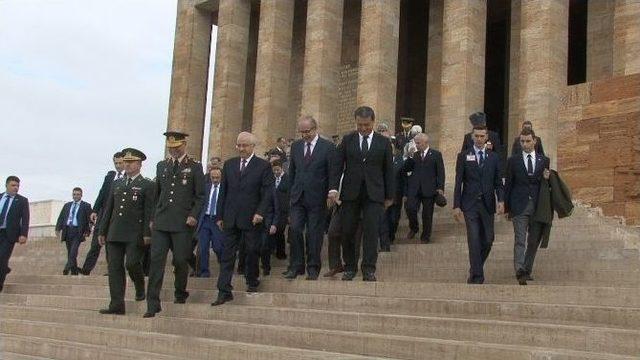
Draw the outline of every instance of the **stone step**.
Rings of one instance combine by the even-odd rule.
[[[354,312],[372,314],[420,316],[432,316],[492,320],[520,321],[572,325],[593,325],[631,329],[640,329],[640,308],[531,303],[502,301],[473,301],[450,299],[418,299],[382,298],[358,296],[284,293],[261,293],[257,295],[240,292],[235,292],[234,302],[228,303],[241,311],[246,306],[295,310],[316,310],[338,312]],[[48,307],[65,309],[69,308],[87,310],[96,310],[105,307],[109,302],[108,297],[87,297],[21,294],[4,294],[0,299],[0,304],[22,306]],[[189,304],[202,304],[207,305],[213,300],[209,291],[192,290],[189,299]],[[126,305],[128,313],[142,314],[146,309],[146,303],[129,300]],[[163,306],[164,314],[173,314],[177,311],[182,311],[184,307],[166,302]],[[189,317],[199,317],[194,314]]]
[[[23,353],[8,357],[6,353],[0,353],[1,359],[12,359],[16,360],[21,359],[49,359],[72,360],[92,359],[109,360],[135,360],[139,359],[156,360],[178,360],[183,358],[176,356],[170,356],[162,354],[144,352],[124,349],[116,347],[107,348],[103,345],[97,345],[37,337],[32,336],[34,335],[21,336],[2,334],[2,337],[5,342],[5,347]]]
[[[626,307],[640,308],[640,288],[636,287],[532,285],[528,286],[487,284],[483,285],[471,285],[460,283],[377,282],[373,283],[357,280],[349,282],[332,279],[321,278],[317,281],[306,281],[300,278],[292,280],[271,277],[261,280],[260,291],[268,293],[282,293],[361,296],[378,298],[429,299],[509,302]],[[76,296],[82,293],[86,297],[108,297],[107,279],[101,276],[75,277],[52,275],[16,275],[8,277],[3,294],[31,294]],[[214,279],[190,278],[187,287],[189,291],[201,290],[207,293],[212,300],[217,292]],[[173,301],[173,291],[171,282],[165,282],[163,299]],[[234,276],[233,285],[237,291],[245,289],[244,279]],[[131,285],[126,293],[133,298]]]
[[[46,358],[38,356],[34,356],[16,353],[5,351],[0,350],[0,358],[6,360],[47,360],[52,358]],[[14,337],[9,337],[11,341],[16,341],[12,338]],[[21,343],[20,345],[22,346],[26,345]]]
[[[195,337],[170,334],[165,334],[149,331],[144,332],[128,330],[124,328],[113,328],[103,323],[99,326],[83,326],[70,323],[56,323],[10,319],[0,319],[0,333],[7,334],[11,336],[33,337],[66,342],[68,344],[83,344],[83,346],[94,346],[98,348],[116,349],[150,354],[149,359],[164,359],[164,355],[170,358],[207,359],[217,358],[224,359],[263,359],[272,360],[284,359],[288,360],[301,359],[325,359],[338,357],[346,359],[368,359],[361,356],[280,347],[211,339],[207,337]],[[85,359],[94,358],[95,354],[88,353]],[[189,334],[186,327],[184,334]]]
[[[281,346],[346,353],[358,353],[367,356],[395,357],[405,359],[428,358],[444,358],[442,352],[444,343],[455,344],[457,348],[471,342],[476,356],[487,358],[483,353],[488,347],[493,352],[503,349],[506,344],[513,353],[501,353],[502,358],[521,358],[523,351],[535,354],[540,351],[557,356],[567,351],[587,352],[580,355],[605,356],[610,354],[623,355],[636,355],[640,340],[637,331],[597,328],[584,328],[573,326],[544,326],[536,324],[507,324],[503,322],[481,321],[467,321],[450,329],[425,327],[419,322],[411,328],[413,336],[395,335],[395,325],[375,321],[368,324],[365,316],[353,326],[353,322],[334,323],[331,329],[325,329],[221,320],[160,316],[150,320],[131,316],[105,316],[94,312],[16,307],[7,312],[11,317],[0,321],[2,332],[17,333],[21,331],[45,332],[52,337],[53,331],[41,330],[46,327],[55,328],[68,339],[72,336],[80,336],[86,341],[95,338],[94,328],[105,337],[112,334],[116,337],[124,337],[128,333],[127,340],[131,342],[133,336],[158,338],[158,332],[168,335],[188,334],[193,338],[210,338],[268,345],[276,343]],[[170,354],[178,350],[188,358],[195,354],[194,348],[184,343],[179,344],[171,343],[171,350],[161,352]],[[517,327],[529,329],[536,337],[518,334]],[[432,333],[445,336],[446,338],[418,337]],[[459,334],[462,338],[473,337],[465,341],[447,338]],[[135,339],[137,348],[148,351],[139,341]],[[376,329],[384,330],[388,333],[382,334],[369,332]],[[28,318],[30,323],[25,320],[12,320],[17,317]],[[505,333],[507,326],[515,332]],[[501,344],[492,344],[498,338]],[[482,347],[475,341],[484,341]],[[260,322],[265,319],[250,319]],[[51,320],[57,322],[49,326]],[[159,344],[156,338],[153,344]],[[524,341],[528,344],[518,344]]]

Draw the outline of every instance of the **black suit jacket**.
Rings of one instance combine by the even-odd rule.
[[[283,229],[287,226],[288,221],[290,206],[290,182],[289,178],[288,173],[284,173],[282,177],[280,183],[276,188],[275,194],[277,205],[277,220],[278,218],[277,225],[279,229]]]
[[[29,220],[30,216],[29,211],[29,202],[27,198],[18,194],[16,194],[10,207],[7,212],[7,224],[6,229],[8,242],[17,242],[20,236],[28,237],[29,225]],[[4,196],[5,193],[0,193],[0,198]]]
[[[284,163],[288,160],[286,151],[284,150],[279,149],[278,147],[275,147],[271,149],[264,155],[278,155],[280,156],[280,160]]]
[[[395,180],[394,176],[392,147],[389,139],[373,131],[372,143],[365,157],[361,151],[358,131],[344,135],[343,141],[337,146],[336,155],[331,168],[331,177],[330,188],[338,191],[341,176],[344,172],[340,197],[341,201],[354,201],[358,199],[361,189],[364,183],[368,197],[371,201],[383,203],[385,199],[394,199],[395,193]]]
[[[486,156],[484,164],[481,168],[475,157],[474,149],[472,149],[458,154],[456,165],[456,178],[454,192],[454,208],[460,208],[463,212],[472,208],[475,204],[478,198],[482,199],[487,210],[492,214],[496,212],[496,195],[499,202],[503,202],[503,186],[500,168],[500,162],[499,157],[495,152],[489,151]],[[473,155],[473,159],[469,158]]]
[[[305,150],[305,141],[301,139],[296,140],[291,147],[290,160],[288,172],[291,183],[290,194],[290,198],[291,204],[295,204],[301,200],[303,193],[307,201],[318,206],[322,206],[326,201],[329,189],[330,166],[335,150],[335,145],[331,142],[321,137],[319,137],[313,150],[310,163],[306,164],[304,158]]]
[[[518,135],[514,140],[512,147],[511,155],[521,154],[522,152],[522,147],[520,143],[520,138]],[[540,154],[544,156],[545,155],[543,147],[541,138],[537,136],[535,136],[536,141],[535,150],[536,154]]]
[[[98,196],[95,201],[93,208],[93,212],[100,214],[105,204],[106,199],[109,194],[112,185],[117,173],[112,170],[106,174],[99,192]]]
[[[502,153],[502,147],[499,134],[495,131],[489,130],[488,133],[489,140],[493,145],[493,152],[500,154]],[[461,152],[465,152],[469,150],[472,150],[474,146],[474,142],[472,136],[472,132],[466,134],[462,145]]]
[[[407,192],[407,175],[405,171],[403,171],[405,161],[402,154],[399,154],[393,157],[393,166],[395,181],[396,188],[395,195],[395,200],[396,204],[401,204],[403,196],[405,196]]]
[[[224,164],[220,192],[218,199],[216,220],[223,220],[224,228],[238,227],[243,230],[249,230],[254,228],[252,221],[254,215],[258,214],[264,217],[268,215],[270,203],[273,195],[274,178],[270,163],[254,155],[242,173],[240,173],[240,158],[236,157],[228,160]]]
[[[537,207],[537,202],[544,170],[549,168],[550,164],[550,159],[536,152],[535,159],[534,176],[528,176],[523,157],[522,153],[510,157],[507,162],[506,172],[505,193],[505,211],[510,213],[513,217],[522,214],[526,207],[530,196],[534,201],[534,203]]]
[[[403,170],[406,173],[412,172],[407,178],[407,197],[416,197],[419,193],[425,197],[431,197],[435,196],[437,190],[444,190],[445,180],[445,172],[443,159],[440,152],[433,149],[429,149],[423,161],[421,158],[421,154],[417,151],[412,158],[408,158],[405,162]]]
[[[78,225],[79,234],[83,234],[81,241],[85,241],[84,236],[88,236],[90,232],[90,216],[92,212],[92,209],[90,204],[84,201],[81,201],[76,213],[76,217]],[[64,241],[66,233],[66,223],[68,219],[71,206],[74,202],[67,202],[63,207],[58,217],[55,230],[58,231],[62,231],[62,241]]]

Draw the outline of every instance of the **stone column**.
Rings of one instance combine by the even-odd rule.
[[[569,0],[536,0],[536,1],[521,1],[521,24],[519,78],[519,123],[525,120],[531,120],[536,134],[542,138],[546,155],[550,157],[554,168],[557,160],[557,112],[562,92],[567,86],[568,17]]]
[[[235,144],[236,138],[242,127],[244,96],[251,7],[251,0],[220,0],[218,14],[218,26],[214,82],[211,127],[209,149],[209,156],[219,156],[227,158],[235,153]]]
[[[187,151],[190,156],[200,159],[202,154],[207,88],[211,39],[212,13],[195,8],[196,0],[179,0],[178,3],[173,58],[172,72],[167,129],[181,131],[190,134]]]
[[[613,22],[615,5],[615,1],[589,1],[587,4],[587,63],[586,80],[590,82],[611,77],[613,72],[613,37],[614,39]]]
[[[520,20],[521,8],[521,0],[512,0],[511,4],[509,52],[509,81],[508,86],[509,102],[508,127],[507,141],[503,146],[507,154],[511,153],[512,140],[519,134],[521,127],[519,120],[519,99],[518,95],[519,83],[520,43],[520,38],[521,24]]]
[[[325,135],[330,136],[336,133],[338,114],[339,77],[342,39],[343,0],[308,0],[307,9],[307,22],[304,62],[301,113],[311,115],[319,122],[320,132]]]
[[[430,145],[436,148],[440,149],[440,139],[442,124],[442,120],[440,114],[440,107],[442,82],[442,48],[443,6],[444,0],[430,0],[429,8],[427,66],[426,84],[426,111],[425,130],[430,136]]]
[[[395,125],[398,51],[399,41],[400,1],[396,0],[362,0],[358,80],[357,100],[358,106],[370,106],[374,109],[377,119],[387,121]]]
[[[273,145],[278,137],[285,135],[287,113],[288,107],[288,96],[293,24],[294,0],[263,0],[260,4],[260,15],[253,113],[252,131],[260,140],[257,152],[262,153]]]
[[[614,24],[613,48],[613,72],[615,76],[629,75],[640,72],[640,0],[615,0]]]
[[[486,0],[444,0],[442,46],[442,70],[440,112],[442,122],[440,136],[440,148],[451,180],[453,178],[456,158],[462,144],[464,136],[470,129],[468,117],[471,113],[483,110],[484,102],[486,12]]]

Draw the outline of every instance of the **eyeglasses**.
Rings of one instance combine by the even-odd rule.
[[[299,130],[299,133],[303,134],[307,134],[312,132],[312,131],[316,129],[314,128],[306,130]]]

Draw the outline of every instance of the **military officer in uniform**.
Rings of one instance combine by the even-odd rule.
[[[142,163],[146,158],[145,154],[135,148],[127,148],[122,151],[126,176],[115,181],[108,196],[99,228],[99,235],[98,239],[101,246],[107,246],[109,284],[111,299],[108,308],[100,310],[100,314],[114,314],[123,315],[125,311],[125,304],[124,300],[126,285],[125,267],[134,284],[136,291],[135,301],[141,301],[145,299],[144,276],[142,266],[142,258],[144,254],[144,245],[149,243],[151,239],[149,224],[155,206],[155,184],[150,180],[143,177],[140,173]]]
[[[189,294],[186,289],[189,272],[189,267],[188,263],[192,255],[192,241],[193,233],[196,228],[198,217],[205,200],[205,180],[201,164],[186,155],[186,140],[187,134],[173,131],[169,131],[163,134],[167,137],[166,143],[170,157],[158,163],[156,173],[156,193],[157,201],[154,215],[151,223],[152,235],[149,277],[147,291],[147,311],[144,315],[145,318],[154,317],[156,313],[161,312],[160,293],[162,286],[168,250],[172,250],[175,279],[175,304],[184,304]]]

